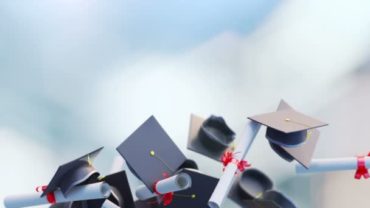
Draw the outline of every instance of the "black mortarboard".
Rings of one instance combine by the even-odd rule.
[[[191,187],[185,190],[174,193],[174,197],[172,203],[165,207],[167,208],[188,208],[192,207],[197,208],[208,208],[208,202],[218,182],[218,179],[204,174],[196,170],[192,169],[184,169],[179,172],[184,172],[190,175],[191,179],[192,179],[192,183]]]
[[[92,162],[99,153],[104,147],[98,149],[81,157],[63,165],[59,166],[55,174],[47,186],[47,187],[41,196],[43,196],[60,188],[60,189],[64,195],[67,194],[70,189],[75,186],[83,183],[87,181],[96,179],[99,175],[99,174],[92,165]]]
[[[219,161],[221,157],[225,150],[229,149],[235,137],[235,133],[229,128],[225,121],[222,117],[215,116],[211,116],[206,120],[198,116],[192,114],[191,116],[187,148],[210,158]]]
[[[275,112],[250,117],[248,118],[252,120],[268,127],[267,130],[266,137],[272,142],[281,146],[291,147],[296,146],[305,142],[310,135],[310,130],[327,125],[327,124],[303,114],[296,111],[292,109],[285,109],[283,110],[279,110]],[[281,102],[285,103],[284,101]]]
[[[310,163],[317,143],[319,138],[320,132],[316,129],[312,129],[307,131],[306,140],[302,143],[296,146],[286,146],[277,144],[271,141],[269,141],[270,145],[275,152],[281,157],[287,161],[292,162],[290,161],[295,160],[300,163],[304,166],[307,167]],[[286,103],[286,102],[282,100],[279,105],[278,110],[277,108],[278,111],[285,110],[292,110],[293,108]],[[266,137],[269,137],[268,134],[269,129],[267,129]]]
[[[151,116],[121,144],[117,147],[117,151],[121,154],[134,174],[152,191],[154,183],[174,174],[181,165],[185,162],[186,158],[180,150],[167,134],[157,121],[154,116]]]
[[[133,199],[132,194],[127,177],[126,172],[124,171],[119,171],[121,172],[114,173],[101,178],[100,178],[99,182],[104,182],[110,185],[112,192],[111,196],[107,199],[103,199],[91,200],[87,201],[87,204],[89,208],[100,208],[104,202],[105,200],[109,200],[118,206],[122,208],[135,208],[134,200]]]
[[[257,169],[251,168],[252,169],[247,169],[237,176],[237,178],[235,179],[228,195],[228,197],[236,203],[242,206],[245,205],[245,201],[254,199],[262,196],[264,192],[273,189],[273,183],[269,177],[261,171]]]

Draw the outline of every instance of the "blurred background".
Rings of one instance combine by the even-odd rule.
[[[370,149],[369,117],[370,111],[370,1],[364,0],[311,0],[307,1],[257,0],[228,0],[177,1],[161,0],[148,1],[122,0],[99,1],[95,0],[1,0],[0,8],[0,199],[8,194],[33,192],[35,186],[47,184],[58,166],[101,146],[106,146],[94,164],[105,174],[109,173],[112,164],[118,154],[114,149],[151,115],[155,116],[180,148],[189,157],[197,160],[201,170],[218,178],[222,172],[221,165],[196,153],[186,150],[190,113],[206,117],[212,114],[223,116],[234,131],[240,134],[247,116],[275,110],[281,98],[300,111],[328,122],[329,126],[321,129],[321,135],[314,158],[347,157],[367,153]],[[353,179],[354,171],[307,175],[295,175],[294,165],[279,158],[270,148],[261,130],[248,155],[248,160],[257,168],[261,169],[274,180],[275,188],[288,196],[301,208],[349,208],[355,201],[357,207],[367,207],[369,202],[370,182],[365,180],[358,181]],[[227,200],[224,207],[230,208],[238,206]]]

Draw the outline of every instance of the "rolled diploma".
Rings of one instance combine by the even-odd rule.
[[[192,183],[191,176],[186,173],[180,173],[178,174],[162,180],[156,183],[156,189],[158,193],[162,194],[184,190],[190,188]],[[139,200],[144,200],[157,196],[157,194],[152,192],[144,185],[140,186],[136,189],[136,195]]]
[[[303,166],[299,164],[296,165],[296,173],[307,173],[322,172],[337,171],[352,170],[356,170],[357,168],[357,158],[355,157],[350,157],[348,158],[343,158],[323,159],[316,159],[312,160],[310,165],[307,169]],[[370,167],[370,157],[365,157],[365,159],[366,167]]]
[[[102,206],[102,208],[121,208],[109,200],[105,200],[105,201]]]
[[[62,192],[58,190],[54,192],[56,203],[61,203],[66,202],[87,200],[107,198],[111,195],[111,190],[109,185],[103,182],[97,183],[81,186],[77,186],[71,189],[67,196],[64,196]],[[40,197],[41,193],[36,192],[36,193],[9,196],[4,198],[4,204],[6,208],[17,208],[49,204],[47,197],[48,196]]]
[[[232,183],[234,179],[235,173],[237,170],[237,165],[234,163],[229,163],[226,167],[223,174],[220,179],[209,200],[208,204],[210,208],[219,208],[230,190]],[[234,152],[239,153],[235,155],[235,159],[240,160],[244,159],[259,130],[261,125],[257,123],[252,121],[248,121],[247,123],[241,139]]]

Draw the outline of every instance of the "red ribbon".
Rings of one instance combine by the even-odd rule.
[[[163,195],[161,199],[163,203],[164,206],[167,206],[171,204],[173,200],[174,194],[173,192],[169,192],[171,193],[167,193]]]
[[[226,166],[233,161],[234,157],[234,156],[233,152],[229,151],[225,151],[221,157],[221,163],[222,161],[224,168],[223,168],[224,170]]]
[[[235,154],[231,151],[225,151],[221,157],[221,161],[223,164],[223,169],[224,171],[226,167],[229,163],[233,163],[232,162],[236,164],[239,171],[242,172],[246,169],[246,168],[252,166],[245,160],[240,160],[235,159]]]
[[[153,188],[154,193],[156,193],[156,194],[161,196],[160,201],[163,202],[163,205],[166,206],[170,205],[172,202],[174,197],[174,193],[172,192],[167,193],[163,194],[159,192],[158,193],[157,186],[158,181],[154,183]],[[163,174],[165,178],[169,177],[167,176],[169,175],[165,173]]]
[[[56,202],[56,200],[54,192],[49,192],[51,193],[47,193],[46,196],[47,201],[51,204],[55,204]],[[36,192],[40,192],[40,187],[41,189],[41,191],[45,191],[47,188],[47,186],[40,186],[36,187]]]
[[[366,166],[366,156],[358,156],[357,159],[357,169],[354,177],[356,178],[354,179],[360,180],[362,177],[366,179],[370,178],[370,175]],[[368,155],[367,154],[368,158],[370,155],[370,151]]]

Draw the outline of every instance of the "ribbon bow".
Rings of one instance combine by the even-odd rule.
[[[223,170],[225,170],[226,166],[230,163],[234,163],[236,164],[239,171],[242,172],[246,169],[246,168],[252,166],[245,160],[239,160],[235,159],[235,153],[234,153],[231,151],[225,151],[221,157],[221,161],[223,164]]]
[[[51,204],[55,204],[56,202],[56,200],[54,192],[49,192],[51,193],[46,194],[46,198],[49,203]],[[47,186],[39,186],[35,188],[36,192],[45,191],[47,188]]]
[[[167,193],[162,196],[161,201],[162,201],[164,206],[167,206],[171,204],[173,200],[174,194],[173,192],[169,192],[171,193]]]
[[[370,175],[366,166],[366,156],[359,156],[357,158],[357,169],[354,177],[356,178],[354,179],[360,180],[362,176],[363,177],[366,179],[370,178]],[[370,155],[370,151],[369,154],[367,156],[368,158]]]

